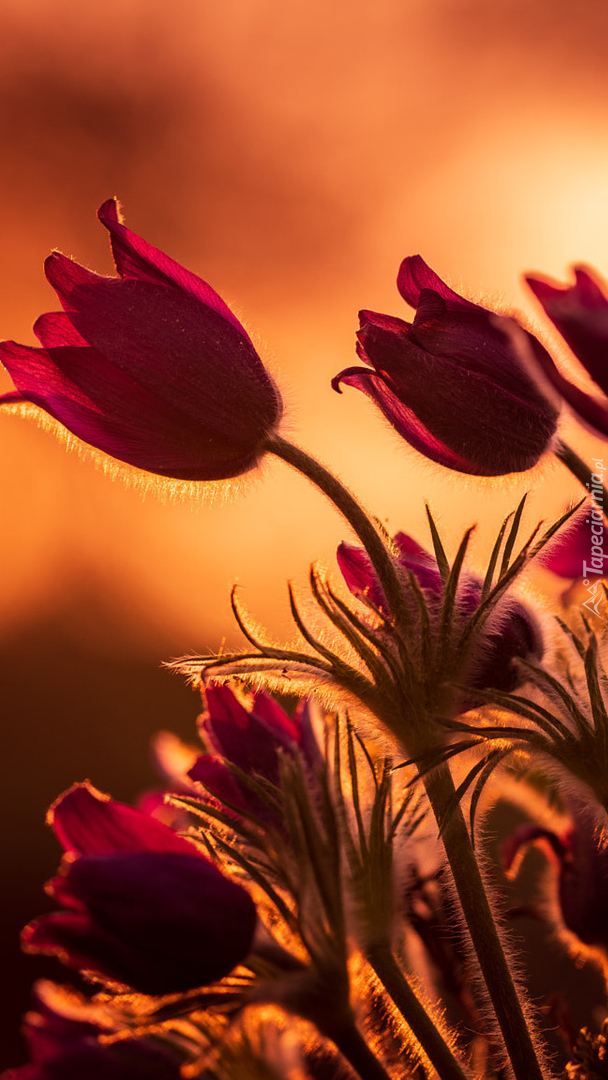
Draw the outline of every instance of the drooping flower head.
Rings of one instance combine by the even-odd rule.
[[[219,480],[240,475],[254,467],[263,454],[266,437],[276,429],[282,413],[281,397],[246,332],[219,295],[206,283],[120,223],[116,200],[107,200],[97,213],[110,234],[118,277],[99,276],[56,251],[45,262],[46,277],[59,296],[63,311],[41,315],[33,329],[43,347],[35,348],[7,341],[0,344],[0,359],[13,378],[17,391],[0,397],[0,405],[37,405],[86,443],[123,462],[155,474],[183,480]]]
[[[255,907],[247,891],[226,878],[192,843],[149,815],[109,799],[84,783],[73,787],[52,806],[50,819],[67,856],[49,889],[66,910],[41,917],[24,930],[24,945],[28,950],[56,954],[71,967],[94,972],[147,994],[163,994],[190,989],[222,978],[250,952],[256,921]]]
[[[530,469],[548,449],[556,431],[558,409],[551,395],[540,387],[536,368],[527,366],[506,329],[502,331],[499,316],[457,295],[417,255],[403,260],[396,283],[404,300],[417,309],[413,324],[396,317],[365,310],[361,312],[357,348],[358,355],[368,367],[349,367],[334,378],[331,385],[338,391],[342,382],[364,391],[378,406],[399,434],[426,457],[453,470],[475,475],[501,475]],[[534,354],[546,351],[528,334]]]
[[[608,298],[606,285],[592,269],[577,265],[573,269],[574,285],[562,285],[548,278],[527,274],[526,281],[547,315],[604,396],[588,393],[573,384],[551,363],[547,364],[543,357],[539,357],[546,376],[583,422],[604,437],[608,436],[608,401],[604,399],[608,394]]]

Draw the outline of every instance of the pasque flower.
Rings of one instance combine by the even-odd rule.
[[[472,691],[492,689],[511,691],[522,681],[514,662],[518,658],[541,659],[544,649],[542,636],[535,618],[526,606],[509,596],[500,600],[484,626],[469,661],[466,682]],[[431,620],[431,632],[438,629],[443,599],[443,584],[436,560],[410,536],[399,531],[393,538],[400,565],[406,573],[413,573],[423,592]],[[343,542],[338,548],[337,559],[346,584],[353,594],[385,615],[389,614],[385,597],[368,556],[363,549]],[[463,623],[474,614],[481,601],[483,582],[476,574],[461,574],[456,603],[456,616]],[[460,702],[470,708],[474,702],[474,692],[471,701]],[[412,616],[416,615],[416,606],[412,595]]]
[[[568,345],[604,395],[608,395],[608,298],[606,284],[590,269],[584,266],[574,266],[573,271],[575,280],[573,285],[561,285],[549,278],[527,275],[526,281],[544,310]],[[608,436],[608,402],[597,395],[588,394],[567,380],[555,366],[539,355],[546,376],[582,420],[604,436]]]
[[[398,275],[398,289],[406,302],[417,309],[413,324],[399,318],[366,310],[360,312],[357,353],[368,367],[347,367],[331,383],[337,391],[343,382],[362,390],[375,402],[400,435],[425,456],[449,468],[473,475],[500,475],[530,469],[548,449],[555,433],[558,410],[550,394],[540,387],[534,361],[529,366],[515,344],[506,319],[502,332],[500,317],[454,293],[417,255],[404,259]],[[534,356],[545,351],[532,335],[528,335]]]
[[[263,820],[277,825],[276,815],[254,789],[230,769],[231,764],[249,779],[262,778],[276,787],[280,785],[280,754],[299,755],[311,769],[320,764],[321,758],[311,725],[309,704],[305,700],[299,704],[293,717],[289,716],[271,696],[261,691],[256,692],[249,702],[241,700],[228,685],[209,685],[205,691],[206,709],[198,722],[202,741],[210,752],[200,756],[188,773],[191,780],[201,783],[222,802],[250,811]]]
[[[41,408],[86,443],[123,462],[163,476],[185,480],[218,480],[239,475],[254,467],[264,451],[266,437],[276,429],[282,410],[280,395],[243,327],[217,293],[207,284],[121,224],[115,200],[107,200],[97,214],[109,231],[118,277],[101,277],[56,251],[48,257],[44,271],[65,310],[42,315],[33,327],[42,347],[35,348],[8,341],[0,344],[0,360],[12,376],[17,391],[0,398],[3,404],[29,403]]]
[[[163,994],[191,989],[223,977],[250,952],[256,921],[255,907],[247,891],[226,878],[190,843],[161,822],[140,811],[108,799],[85,783],[72,788],[51,807],[51,821],[67,855],[57,877],[49,885],[50,892],[67,910],[41,917],[24,930],[24,945],[28,950],[56,954],[69,965],[103,975],[147,994]]]
[[[567,525],[554,536],[538,557],[538,563],[560,577],[574,580],[581,579],[598,580],[608,575],[608,530],[602,513],[597,503],[587,500]]]

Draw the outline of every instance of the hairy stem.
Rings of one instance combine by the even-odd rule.
[[[368,951],[367,958],[383,986],[421,1046],[435,1070],[440,1080],[467,1080],[467,1075],[455,1057],[435,1024],[415,994],[404,975],[393,954],[387,946],[377,946]]]
[[[544,1080],[545,1075],[538,1059],[519,995],[505,956],[472,844],[460,805],[453,809],[454,785],[448,765],[444,764],[422,779],[439,827],[443,827],[443,842],[467,925],[511,1063],[516,1080]],[[445,822],[447,811],[450,818]]]
[[[537,1057],[518,993],[502,947],[461,808],[451,809],[455,790],[449,767],[444,764],[422,778],[439,827],[444,826],[443,840],[464,915],[504,1040],[516,1080],[546,1080]],[[405,593],[389,548],[373,521],[355,498],[339,480],[314,458],[277,435],[268,438],[266,450],[283,460],[309,479],[324,493],[347,520],[367,551],[383,589],[398,632],[404,645],[412,629],[412,620]],[[576,456],[560,444],[562,459],[572,468],[569,455]],[[372,1053],[359,1035],[367,1054]],[[449,808],[451,818],[443,824]],[[376,1066],[384,1071],[375,1058]]]
[[[282,459],[306,477],[322,491],[346,519],[362,543],[372,563],[382,587],[397,628],[403,631],[411,624],[411,614],[390,550],[373,521],[354,496],[334,475],[312,456],[277,435],[269,437],[266,447],[267,451]]]
[[[592,478],[598,476],[576,452],[566,444],[560,441],[556,446],[555,455],[569,470],[589,492],[593,497],[599,508],[606,517],[608,513],[608,492],[602,484]],[[596,492],[601,491],[601,500],[597,500],[592,489]]]
[[[325,1033],[335,1044],[341,1053],[362,1080],[391,1080],[391,1078],[379,1060],[374,1054],[359,1031],[354,1022],[334,1028],[328,1028]]]

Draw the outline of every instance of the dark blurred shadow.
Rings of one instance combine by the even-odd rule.
[[[0,653],[0,678],[4,739],[4,750],[0,802],[3,825],[0,836],[3,888],[0,953],[3,959],[3,1001],[0,1010],[0,1068],[23,1062],[25,1053],[19,1032],[20,1018],[28,1006],[31,981],[44,974],[65,980],[65,970],[53,961],[21,956],[18,936],[23,924],[50,906],[42,891],[44,882],[56,871],[60,848],[44,821],[49,804],[76,780],[90,779],[97,787],[119,799],[132,802],[140,792],[158,783],[148,750],[151,733],[166,727],[191,741],[195,733],[194,720],[199,709],[200,699],[179,679],[160,668],[160,660],[133,658],[126,644],[120,649],[120,625],[117,617],[115,628],[116,653],[102,655],[83,640],[78,641],[65,623],[51,620],[31,626],[4,643]]]

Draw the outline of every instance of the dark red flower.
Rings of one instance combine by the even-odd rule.
[[[229,769],[232,765],[252,779],[262,778],[278,788],[280,781],[280,754],[300,754],[311,769],[320,762],[320,754],[312,731],[309,703],[302,701],[292,719],[271,696],[261,691],[255,693],[247,704],[240,700],[228,685],[210,685],[205,690],[206,710],[198,721],[202,740],[211,753],[200,756],[188,774],[193,781],[201,783],[221,801],[251,812],[262,819],[277,824],[276,815],[257,793]]]
[[[32,1063],[2,1074],[3,1080],[180,1080],[180,1060],[168,1049],[145,1038],[121,1038],[115,1043],[100,1042],[98,1036],[109,1034],[108,1029],[102,1028],[82,1017],[73,1015],[71,1010],[61,1011],[62,988],[43,983],[36,986],[34,994],[34,1008],[26,1015],[24,1030]],[[45,998],[50,989],[51,1004]]]
[[[573,285],[561,285],[548,278],[526,275],[526,281],[547,315],[603,394],[608,396],[608,298],[606,286],[592,270],[583,266],[575,266],[573,270],[575,281]],[[552,363],[548,364],[539,356],[545,374],[555,388],[584,422],[604,436],[608,436],[608,402],[595,395],[590,395],[568,381]]]
[[[537,558],[539,564],[561,577],[574,580],[587,579],[598,582],[600,578],[608,576],[608,528],[598,504],[588,499],[567,525],[552,538]]]
[[[51,254],[44,265],[47,278],[56,291],[64,311],[42,315],[33,328],[43,348],[34,348],[9,341],[0,344],[0,359],[13,378],[17,391],[0,398],[3,404],[31,403],[43,409],[86,443],[123,462],[162,476],[188,480],[217,480],[239,475],[254,467],[264,452],[266,437],[275,430],[282,413],[281,397],[244,329],[218,294],[210,286],[121,224],[115,200],[108,200],[99,209],[99,218],[109,231],[119,278],[96,275],[60,253]]]
[[[541,659],[544,649],[541,633],[534,616],[524,604],[510,597],[502,597],[483,627],[470,660],[466,680],[470,689],[495,689],[511,691],[522,681],[514,662],[517,658]],[[443,584],[435,558],[407,534],[397,533],[393,539],[401,567],[415,576],[424,594],[432,628],[438,629],[443,599]],[[343,542],[337,550],[337,560],[348,588],[357,597],[388,616],[388,605],[368,555],[363,549]],[[463,623],[474,614],[480,603],[483,583],[476,574],[462,573],[460,579],[456,603],[456,618]],[[412,618],[417,618],[417,606],[412,595]],[[461,707],[473,707],[474,693],[472,699],[461,703]]]
[[[250,952],[256,921],[255,907],[248,893],[228,879],[191,844],[161,822],[133,808],[111,801],[87,785],[77,785],[58,800],[51,812],[51,820],[67,856],[58,876],[50,883],[50,891],[66,910],[41,917],[24,930],[24,948],[57,955],[70,966],[98,973],[147,994],[162,994],[190,989],[222,978]]]
[[[336,391],[343,382],[368,394],[403,438],[428,458],[456,471],[477,475],[501,475],[530,469],[548,449],[555,433],[558,409],[539,384],[534,363],[527,365],[508,330],[510,321],[504,320],[504,332],[498,316],[456,294],[416,255],[403,261],[397,283],[402,297],[417,310],[412,324],[395,317],[365,310],[360,313],[357,353],[368,367],[348,367],[331,382]],[[537,352],[546,353],[538,341],[527,334],[535,357]]]

